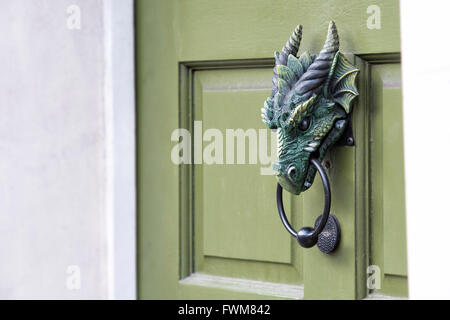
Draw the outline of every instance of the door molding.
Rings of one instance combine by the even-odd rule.
[[[104,4],[103,11],[105,31],[104,38],[104,93],[105,115],[105,136],[106,144],[105,157],[107,178],[105,196],[107,249],[108,299],[136,299],[137,291],[136,259],[137,255],[136,242],[136,138],[135,115],[136,111],[135,102],[134,37],[134,3],[130,0],[106,0]]]
[[[370,296],[367,286],[367,268],[370,264],[370,260],[372,255],[370,243],[370,225],[372,205],[371,174],[370,169],[372,164],[371,141],[373,134],[373,100],[370,92],[372,79],[371,74],[371,68],[373,65],[397,63],[401,63],[401,56],[399,52],[393,52],[391,53],[365,54],[355,55],[355,62],[360,69],[359,82],[360,94],[354,110],[353,128],[355,128],[355,137],[356,141],[355,156],[355,170],[356,174],[355,181],[355,239],[357,244],[356,249],[356,298],[362,298]]]
[[[187,129],[190,132],[194,132],[194,125],[195,109],[193,100],[194,90],[194,75],[195,71],[208,70],[239,69],[248,68],[272,68],[275,62],[274,58],[265,58],[261,59],[214,60],[206,61],[197,61],[179,62],[179,128]],[[180,237],[179,241],[180,251],[180,279],[186,278],[195,272],[195,268],[193,259],[194,255],[194,217],[195,193],[194,189],[195,169],[194,164],[181,164],[179,167],[179,205]],[[191,163],[193,163],[194,152],[193,151],[194,145],[192,142],[191,147]]]

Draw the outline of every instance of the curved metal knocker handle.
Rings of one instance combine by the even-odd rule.
[[[331,195],[329,181],[325,170],[317,159],[313,158],[310,161],[316,168],[320,175],[322,181],[324,193],[324,207],[322,215],[317,218],[314,228],[307,226],[302,228],[297,232],[290,224],[286,216],[284,209],[282,197],[282,188],[280,184],[277,184],[277,190],[276,194],[278,211],[281,219],[284,226],[291,235],[294,236],[302,247],[309,248],[317,244],[319,248],[322,252],[329,253],[333,251],[338,245],[340,238],[340,229],[338,220],[334,215],[330,215]],[[325,228],[327,232],[323,232]]]

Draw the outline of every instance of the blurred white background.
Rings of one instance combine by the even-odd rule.
[[[408,272],[410,299],[450,299],[450,279],[447,274],[450,263],[450,186],[450,172],[447,166],[450,158],[450,101],[448,97],[450,90],[450,43],[448,39],[450,2],[445,0],[422,1],[418,0],[401,0],[402,61],[404,110],[405,168],[407,222]]]

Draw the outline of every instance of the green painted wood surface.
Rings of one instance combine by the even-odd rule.
[[[178,127],[192,129],[195,108],[217,103],[223,106],[235,100],[231,91],[223,97],[211,90],[199,102],[193,92],[200,89],[198,78],[203,68],[227,68],[227,72],[238,75],[237,68],[249,67],[248,80],[260,72],[262,77],[257,84],[270,82],[270,67],[274,51],[282,46],[295,25],[303,23],[304,35],[301,51],[308,50],[313,53],[319,50],[324,39],[329,19],[336,21],[341,39],[341,51],[362,55],[400,52],[398,6],[398,1],[376,1],[382,10],[381,30],[369,30],[366,26],[367,8],[374,1],[245,1],[173,0],[159,1],[137,0],[136,4],[138,167],[138,254],[139,298],[198,298],[205,299],[275,298],[284,296],[287,287],[282,284],[304,284],[305,298],[360,298],[366,295],[366,267],[369,261],[368,238],[368,203],[369,193],[368,134],[370,90],[370,68],[362,72],[360,78],[361,95],[356,105],[353,120],[357,147],[332,150],[330,157],[330,178],[333,190],[333,212],[339,217],[343,231],[341,248],[333,255],[325,256],[316,249],[301,250],[291,238],[291,265],[284,263],[288,258],[285,247],[278,252],[270,244],[266,252],[250,242],[247,248],[234,248],[242,238],[223,243],[224,249],[217,243],[206,244],[206,255],[202,253],[205,241],[217,241],[211,228],[222,220],[227,208],[220,207],[208,218],[195,219],[206,213],[205,206],[211,212],[214,201],[224,201],[238,195],[231,190],[221,198],[211,190],[204,190],[205,182],[213,185],[228,168],[208,168],[208,177],[198,173],[198,167],[176,166],[169,160],[173,144],[170,140],[171,132]],[[272,243],[285,244],[289,235],[283,233],[274,206],[272,219],[266,206],[274,201],[274,193],[264,181],[259,195],[253,184],[237,201],[244,204],[251,217],[257,213],[252,208],[263,208],[263,218],[273,220],[258,221],[258,229],[250,234],[260,237],[263,230],[273,232],[276,236]],[[281,284],[270,294],[265,290],[231,289],[224,285],[210,286],[198,281],[187,282],[183,280],[194,272],[201,272],[208,275],[269,281]],[[316,183],[303,200],[298,197],[290,203],[295,227],[312,224],[321,211],[322,195],[319,191],[320,185]],[[237,95],[244,95],[247,104],[245,114],[239,125],[247,124],[260,127],[259,109],[264,99],[258,102],[259,90],[237,90]],[[270,180],[271,177],[252,177],[252,171],[232,171],[225,184],[233,183],[239,174],[247,176],[242,183]],[[220,119],[218,111],[206,115],[208,120],[227,126],[230,119]],[[219,81],[222,72],[211,70],[211,81]],[[239,78],[229,77],[238,86],[246,82],[244,75]],[[256,203],[263,192],[268,198],[266,204]],[[363,57],[355,60],[364,68],[367,59]],[[399,286],[395,279],[384,285]],[[237,218],[236,207],[230,206]],[[198,233],[206,227],[206,234]],[[222,234],[220,239],[226,239],[226,234]],[[225,226],[230,231],[231,223]]]
[[[196,71],[194,77],[194,120],[202,122],[203,132],[213,129],[219,131],[221,144],[220,153],[219,160],[224,162],[220,165],[195,165],[195,185],[196,203],[191,214],[196,222],[194,234],[195,252],[195,271],[215,275],[283,283],[300,284],[302,279],[301,252],[293,240],[281,227],[279,219],[272,209],[276,206],[275,197],[268,197],[267,194],[274,194],[275,187],[272,178],[260,174],[261,165],[251,164],[250,155],[262,151],[255,148],[262,142],[257,132],[262,129],[270,138],[270,132],[255,114],[260,111],[259,102],[270,93],[272,68],[247,68],[245,69],[215,70]],[[248,133],[242,149],[238,151],[238,139],[231,134],[226,135],[227,130],[241,130]],[[238,164],[238,153],[245,156],[245,164]],[[212,141],[203,143],[204,154]],[[287,198],[286,209],[290,213],[290,197]],[[298,209],[295,213],[297,221],[302,219]],[[255,147],[252,153],[250,146]],[[228,144],[235,148],[227,148]],[[301,198],[295,198],[301,202]]]
[[[407,296],[407,288],[406,277],[407,273],[406,240],[406,221],[404,191],[403,130],[402,113],[401,84],[401,71],[400,64],[385,64],[372,67],[373,107],[373,137],[372,156],[373,204],[371,212],[371,230],[372,256],[371,263],[380,267],[382,274],[382,280],[380,292],[392,295]]]
[[[263,72],[257,70],[203,71],[217,75],[207,80],[209,84],[202,81],[202,118],[195,118],[203,121],[203,130],[216,129],[220,130],[222,160],[228,162],[229,158],[233,159],[232,164],[202,166],[203,176],[203,196],[203,250],[205,255],[212,256],[261,261],[271,261],[281,263],[289,263],[291,259],[291,245],[290,240],[279,227],[277,218],[271,209],[276,205],[275,199],[265,196],[272,193],[274,188],[272,180],[260,174],[260,166],[250,164],[249,153],[257,155],[258,137],[256,129],[264,129],[260,120],[253,115],[258,113],[258,102],[266,96],[270,89],[261,90],[248,88],[228,90],[220,85],[221,73],[233,73],[225,75],[242,85],[240,74],[254,74],[255,79],[270,79],[270,69]],[[244,142],[244,151],[238,149],[238,139],[232,134],[223,136],[227,129],[235,131],[241,129],[249,134]],[[237,155],[242,153],[245,157],[245,164],[238,164]],[[211,144],[204,142],[204,146],[204,150]],[[233,158],[228,150],[234,150]],[[227,149],[226,145],[235,147]],[[250,81],[249,86],[255,81]],[[249,146],[254,146],[252,151]]]
[[[138,229],[138,297],[148,299],[170,299],[178,296],[179,263],[179,195],[178,191],[179,179],[179,168],[173,165],[170,160],[171,145],[170,136],[173,129],[179,126],[178,112],[178,59],[173,41],[174,31],[169,21],[173,21],[174,1],[136,1],[137,26],[136,30],[137,88],[137,159],[138,215],[137,223]]]
[[[376,1],[366,0],[304,1],[290,0],[286,1],[256,0],[251,1],[231,0],[225,2],[206,0],[176,1],[174,17],[172,21],[175,31],[174,40],[177,44],[177,52],[180,60],[185,61],[273,57],[273,52],[280,49],[297,24],[303,24],[303,37],[301,51],[307,48],[311,53],[319,51],[322,47],[329,21],[334,20],[338,28],[340,39],[341,52],[369,53],[400,52],[399,15],[399,3],[394,0]],[[367,8],[373,4],[379,5],[382,17],[381,29],[371,30],[367,28]]]

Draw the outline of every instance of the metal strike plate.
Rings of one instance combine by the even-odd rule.
[[[348,123],[344,132],[340,139],[336,142],[336,146],[355,146],[355,141],[352,128],[351,120],[351,116],[349,114],[348,119]]]
[[[338,247],[340,240],[340,226],[337,218],[332,214],[330,214],[327,222],[322,232],[319,234],[318,239],[317,246],[321,252],[328,254],[334,251]],[[320,221],[321,215],[316,219],[315,226],[316,228]]]

